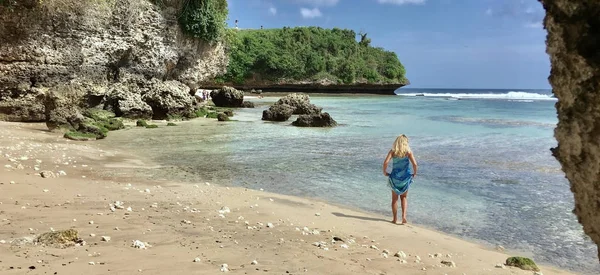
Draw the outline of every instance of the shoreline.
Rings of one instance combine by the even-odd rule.
[[[149,175],[160,166],[126,152],[110,150],[106,144],[67,141],[57,134],[44,131],[45,125],[37,123],[14,123],[0,122],[1,156],[0,193],[4,208],[1,214],[0,240],[9,241],[19,237],[42,233],[52,227],[57,230],[75,228],[90,246],[59,249],[28,246],[1,250],[0,255],[0,269],[12,275],[24,271],[10,268],[36,266],[32,274],[47,272],[105,274],[109,268],[112,274],[130,274],[141,269],[143,274],[159,274],[170,271],[217,273],[222,263],[228,263],[231,272],[264,273],[264,272],[318,274],[324,273],[343,274],[351,271],[363,274],[378,274],[399,271],[406,274],[533,274],[514,268],[495,268],[496,264],[503,262],[508,255],[450,235],[413,225],[393,225],[383,216],[336,205],[319,200],[275,194],[243,188],[208,185],[203,182],[194,185],[167,180],[153,181],[141,180],[127,169],[145,169]],[[41,178],[33,168],[39,158],[41,170],[65,171],[67,175],[56,178]],[[112,213],[107,206],[116,200],[124,201],[133,211],[118,210]],[[135,238],[149,243],[154,246],[142,252],[130,247]],[[573,274],[553,267],[540,266],[544,274]],[[407,254],[406,264],[392,255],[400,249]],[[334,236],[341,237],[348,248],[330,242]],[[442,266],[441,260],[454,261],[457,267]],[[219,210],[226,205],[231,211],[219,218]],[[109,242],[102,242],[99,236],[112,236]],[[4,167],[20,163],[23,169]],[[391,250],[387,259],[381,252],[385,249]],[[314,242],[327,242],[321,247],[313,246]],[[427,255],[437,253],[444,256],[431,258]],[[202,258],[198,264],[192,261],[197,257]],[[258,265],[250,264],[257,259]],[[0,246],[11,247],[7,243]]]

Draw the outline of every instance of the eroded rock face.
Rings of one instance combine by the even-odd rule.
[[[45,120],[45,113],[44,104],[45,92],[38,88],[26,88],[22,89],[18,88],[14,88],[14,89],[0,90],[0,120],[12,121],[35,122],[41,122]]]
[[[219,107],[243,107],[243,102],[244,94],[243,92],[231,87],[224,86],[220,89],[211,92],[210,95],[214,104]]]
[[[97,107],[111,84],[127,82],[131,79],[142,82],[154,79],[179,81],[193,89],[200,82],[225,72],[227,60],[223,45],[213,45],[183,35],[176,20],[183,0],[161,1],[160,7],[147,0],[113,0],[90,4],[88,0],[77,1],[66,0],[62,1],[11,1],[17,4],[10,8],[0,5],[0,77],[0,119],[19,121],[37,121],[42,119],[44,98],[38,91],[74,81],[98,88],[87,92],[88,107]],[[138,106],[137,95],[124,105]]]
[[[557,106],[559,122],[554,134],[558,142],[558,147],[553,149],[553,154],[561,164],[575,197],[575,207],[574,211],[583,227],[585,232],[600,247],[600,50],[600,0],[541,0],[546,12],[544,24],[548,32],[547,41],[547,52],[550,56],[552,66],[550,80],[555,95],[558,99]]]

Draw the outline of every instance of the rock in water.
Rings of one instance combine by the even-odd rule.
[[[300,127],[333,127],[337,126],[337,122],[329,115],[330,114],[326,112],[324,113],[309,115],[300,115],[297,120],[292,123],[292,125]]]
[[[268,110],[263,110],[262,120],[271,121],[286,121],[292,116],[294,109],[290,106],[286,104],[279,104],[271,106]]]
[[[280,105],[285,104],[291,106],[295,109],[301,106],[305,105],[310,104],[310,99],[308,95],[306,94],[297,93],[293,93],[285,96],[279,99],[275,104],[276,105]]]
[[[44,233],[35,238],[34,243],[41,245],[58,247],[62,248],[76,245],[77,244],[82,244],[83,240],[78,237],[78,232],[72,228],[67,230],[50,232]]]
[[[534,261],[528,258],[522,257],[511,257],[506,260],[506,266],[511,266],[520,268],[524,270],[539,271],[541,270],[537,267],[537,266]]]
[[[243,101],[242,104],[242,106],[240,107],[245,108],[255,108],[255,106],[253,102],[245,101]]]
[[[214,104],[219,107],[242,107],[244,94],[243,92],[231,87],[225,86],[220,89],[212,91],[210,95]]]

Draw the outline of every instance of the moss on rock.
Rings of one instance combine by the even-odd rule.
[[[166,126],[177,126],[177,124],[170,122],[166,124],[168,125]]]
[[[206,118],[218,118],[218,113],[216,112],[208,112],[206,116]]]
[[[144,127],[150,129],[157,128],[158,128],[158,125],[152,124],[148,124],[148,125]]]
[[[528,258],[522,257],[509,257],[506,261],[506,265],[509,266],[517,267],[524,270],[538,271],[540,270],[537,266],[534,261]]]
[[[76,131],[70,131],[64,134],[64,136],[65,138],[78,141],[83,141],[96,140],[96,134],[78,132]]]
[[[136,126],[139,127],[147,127],[148,125],[146,121],[144,120],[137,120],[136,122]]]
[[[106,110],[100,109],[91,108],[84,111],[83,115],[87,117],[91,118],[97,121],[106,121],[108,120],[116,117],[116,115],[112,112]]]

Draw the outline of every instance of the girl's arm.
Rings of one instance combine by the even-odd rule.
[[[409,159],[413,166],[413,177],[417,175],[418,165],[417,166],[417,161],[416,161],[412,152],[408,153]]]
[[[392,151],[390,150],[387,155],[384,161],[383,166],[383,173],[385,176],[389,176],[389,173],[388,175],[387,170],[388,164],[392,157]]]

